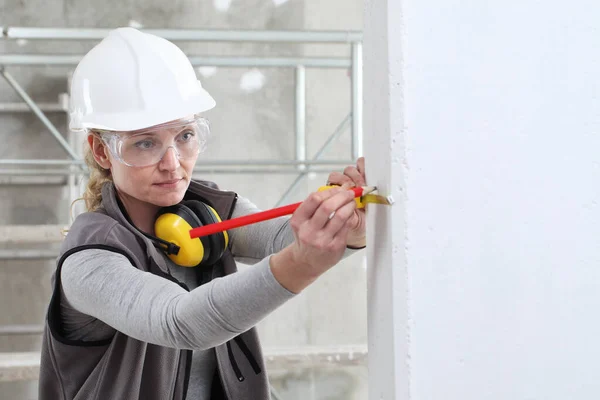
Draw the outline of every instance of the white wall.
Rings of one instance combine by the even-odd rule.
[[[402,117],[402,132],[396,132],[407,145],[402,161],[406,163],[406,213],[407,217],[406,264],[392,267],[407,270],[408,294],[407,303],[409,330],[394,332],[409,348],[410,357],[396,361],[409,364],[410,398],[419,400],[600,399],[600,206],[600,31],[600,3],[592,1],[458,1],[404,0],[402,6],[402,25],[388,29],[396,36],[389,49],[402,49],[402,107],[393,108],[391,119]],[[365,48],[366,63],[373,62]],[[377,151],[390,152],[383,145]]]

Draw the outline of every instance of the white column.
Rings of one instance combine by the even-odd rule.
[[[406,146],[403,126],[404,104],[402,93],[401,17],[400,0],[367,0],[365,12],[364,51],[364,151],[366,162],[368,183],[377,186],[380,192],[394,197],[396,203],[391,207],[376,205],[368,208],[368,244],[367,248],[368,272],[368,302],[369,400],[400,400],[409,399],[409,366],[408,359],[410,339],[408,328],[408,299],[406,252],[406,165],[404,161]]]

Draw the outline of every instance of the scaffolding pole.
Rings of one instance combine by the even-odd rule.
[[[205,30],[183,29],[140,29],[140,31],[162,37],[171,41],[235,42],[276,42],[299,43],[350,43],[362,41],[362,32],[356,31],[285,31],[263,30]],[[97,28],[82,29],[78,28],[47,28],[25,27],[1,27],[4,38],[10,39],[45,40],[100,40],[107,36],[111,29]]]
[[[48,119],[35,103],[18,83],[4,68],[0,67],[0,73],[10,85],[25,102],[29,106],[31,110],[46,127],[59,143],[72,159],[78,159],[77,155],[73,151],[70,146],[53,124]]]
[[[351,152],[352,158],[356,160],[358,157],[362,156],[362,144],[363,112],[362,102],[363,100],[363,88],[362,71],[363,67],[362,50],[362,43],[354,43],[352,46],[352,129]]]
[[[346,69],[352,66],[350,59],[341,57],[247,57],[222,56],[187,56],[193,66],[207,66],[240,68],[244,67],[287,68],[293,68],[301,65],[307,68],[313,68]],[[46,54],[0,54],[0,65],[9,66],[38,66],[42,65],[63,66],[76,66],[83,57],[83,55]]]
[[[295,83],[295,132],[296,144],[295,149],[297,162],[302,162],[306,161],[306,152],[307,148],[306,133],[306,72],[304,66],[296,66]],[[306,164],[300,164],[296,167],[300,170],[306,169]]]

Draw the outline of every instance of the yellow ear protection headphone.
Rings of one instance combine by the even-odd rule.
[[[193,267],[201,265],[212,265],[221,258],[229,243],[229,237],[226,231],[199,238],[190,238],[190,229],[222,221],[215,209],[199,200],[187,200],[175,205],[163,208],[158,213],[155,222],[155,234],[158,239],[159,246],[163,249],[174,263],[186,267]]]

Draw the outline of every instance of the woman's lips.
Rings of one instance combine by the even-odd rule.
[[[163,181],[158,183],[155,183],[155,185],[160,187],[163,188],[173,188],[177,186],[178,184],[182,179],[183,178],[179,178],[179,179]]]

